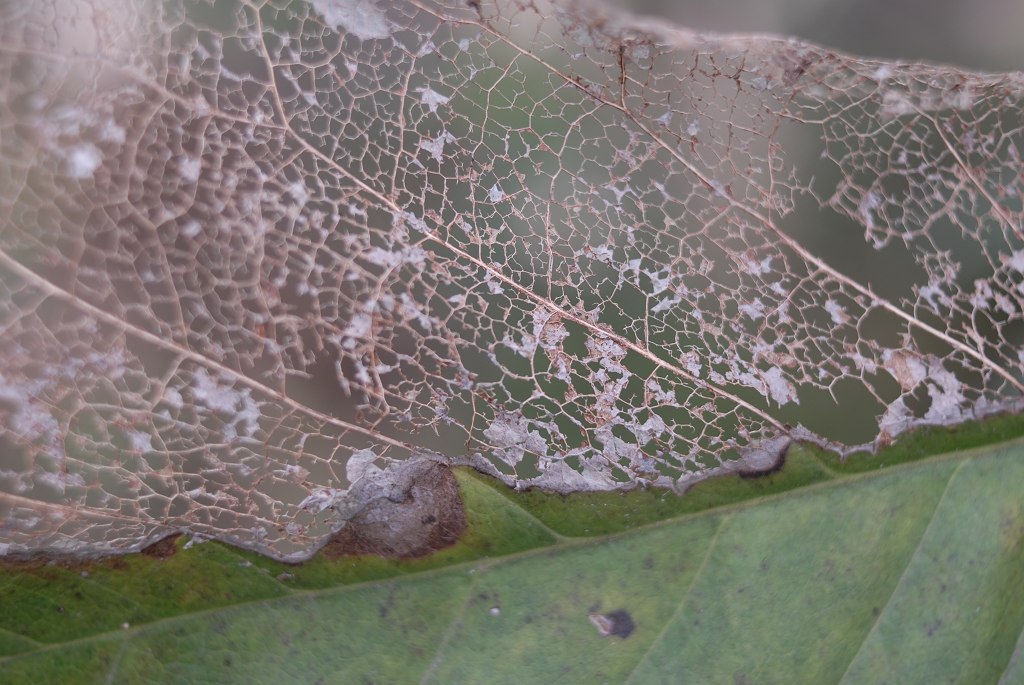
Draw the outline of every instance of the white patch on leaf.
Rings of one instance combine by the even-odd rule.
[[[890,373],[904,391],[911,391],[928,376],[928,369],[925,363],[915,354],[901,350],[894,350],[888,349],[883,352],[883,365]]]
[[[193,183],[199,180],[201,172],[201,160],[193,157],[182,157],[178,164],[179,172],[184,180]]]
[[[881,205],[881,198],[877,193],[872,191],[865,194],[858,206],[858,212],[865,226],[870,230],[876,228],[875,212]]]
[[[84,179],[91,178],[102,162],[102,154],[96,146],[90,143],[83,143],[73,148],[68,152],[67,159],[67,172],[72,178],[79,179]]]
[[[116,123],[113,119],[107,119],[104,123],[100,131],[100,137],[102,141],[118,144],[123,144],[126,140],[126,132],[124,128]]]
[[[392,32],[392,28],[384,10],[376,0],[310,0],[310,4],[321,16],[327,25],[340,32],[353,35],[363,41],[388,38]]]
[[[342,489],[326,487],[318,487],[310,491],[310,494],[299,503],[298,507],[318,514],[337,505],[344,497],[348,493],[348,489]]]
[[[931,400],[931,404],[923,419],[927,422],[935,424],[948,425],[958,422],[963,418],[963,407],[966,401],[963,391],[962,384],[953,373],[944,368],[939,360],[935,360],[929,365],[928,378],[928,392]]]
[[[428,87],[424,87],[419,90],[420,96],[420,103],[428,107],[431,113],[436,113],[438,108],[448,103],[450,98],[439,93]]]
[[[142,453],[148,453],[153,451],[152,440],[151,434],[144,432],[132,430],[128,432],[128,436],[132,450]]]
[[[772,367],[761,374],[767,388],[769,396],[781,406],[791,402],[798,403],[797,391],[793,384],[785,377],[781,369],[777,367]]]
[[[1010,268],[1019,273],[1024,273],[1024,250],[1019,250],[1012,253],[1006,262]]]
[[[443,162],[445,144],[450,143],[455,143],[456,139],[446,129],[442,134],[432,139],[425,139],[420,141],[419,145],[420,149],[424,150],[430,153],[433,158],[439,163]]]
[[[377,456],[371,449],[362,449],[352,453],[346,463],[346,477],[350,484],[354,484],[365,477],[371,477],[382,472],[381,468],[377,466],[375,462]]]
[[[824,305],[825,309],[830,316],[833,322],[838,325],[846,323],[848,318],[844,308],[837,302],[829,298]]]
[[[230,441],[240,436],[251,437],[257,429],[261,414],[257,402],[253,399],[249,388],[235,389],[228,378],[214,379],[204,367],[198,367],[193,375],[191,388],[194,399],[222,417],[231,417],[231,421],[225,421],[223,432],[224,439]]]
[[[424,250],[416,244],[397,251],[390,251],[378,247],[374,247],[364,253],[363,257],[368,261],[376,265],[391,269],[403,264],[409,264],[422,268],[425,264],[426,254]]]
[[[542,457],[547,456],[549,450],[547,442],[543,436],[534,429],[534,425],[519,413],[499,412],[488,427],[483,431],[483,435],[487,438],[496,449],[494,454],[513,467],[520,462],[527,451]]]
[[[347,323],[342,332],[341,345],[342,349],[349,350],[353,350],[362,342],[368,339],[371,333],[373,321],[372,316],[366,311],[361,309],[351,313]]]
[[[880,421],[879,427],[882,433],[891,437],[900,434],[912,426],[914,422],[914,418],[905,403],[903,397],[900,397],[888,405]]]
[[[759,298],[755,298],[753,302],[747,303],[741,303],[738,307],[740,312],[751,319],[756,321],[763,318],[765,309],[762,300]]]
[[[740,259],[740,266],[741,270],[748,274],[760,276],[771,272],[772,268],[771,264],[772,258],[766,257],[759,261],[749,255],[743,255]]]
[[[190,239],[198,236],[201,231],[201,226],[199,222],[193,219],[188,219],[183,224],[181,228],[181,234],[185,237]]]
[[[310,196],[308,189],[303,181],[294,181],[287,188],[288,193],[296,203],[301,206],[306,204]]]

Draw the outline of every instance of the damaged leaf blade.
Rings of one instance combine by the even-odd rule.
[[[0,473],[0,551],[85,556],[132,551],[179,530],[294,561],[308,558],[367,505],[365,484],[412,458],[471,465],[512,485],[568,492],[656,486],[681,491],[712,475],[765,469],[795,440],[846,454],[882,446],[918,425],[949,425],[1021,407],[1024,384],[1024,177],[1019,173],[1024,82],[1019,74],[991,75],[854,58],[799,41],[680,32],[581,6],[327,0],[276,5],[88,1],[74,13],[50,13],[45,3],[19,3],[0,9],[0,446],[8,456]]]

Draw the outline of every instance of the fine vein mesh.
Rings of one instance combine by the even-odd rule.
[[[0,552],[90,554],[134,550],[176,529],[228,541],[283,559],[305,559],[366,502],[389,494],[392,465],[414,457],[472,465],[516,486],[572,491],[655,485],[681,490],[710,474],[768,466],[793,439],[848,453],[882,446],[916,425],[946,425],[1020,407],[1024,380],[1023,77],[858,59],[794,40],[679,32],[593,9],[540,3],[319,0],[301,2],[38,0],[0,7]]]

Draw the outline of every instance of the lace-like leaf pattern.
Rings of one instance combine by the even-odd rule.
[[[794,40],[692,34],[580,8],[537,3],[344,0],[114,3],[37,0],[0,9],[0,549],[88,554],[136,549],[174,529],[219,538],[284,559],[305,559],[367,501],[391,494],[393,465],[419,457],[472,465],[515,485],[570,491],[654,485],[682,489],[710,474],[769,466],[793,439],[848,453],[876,446],[919,424],[947,425],[1020,406],[1024,377],[1024,266],[1021,77],[856,59]]]

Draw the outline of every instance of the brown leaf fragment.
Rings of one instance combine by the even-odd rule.
[[[466,528],[466,517],[456,480],[449,466],[423,459],[404,463],[394,470],[394,485],[387,494],[368,503],[327,543],[321,552],[328,558],[350,555],[374,555],[392,558],[409,558],[422,556],[453,545]]]

